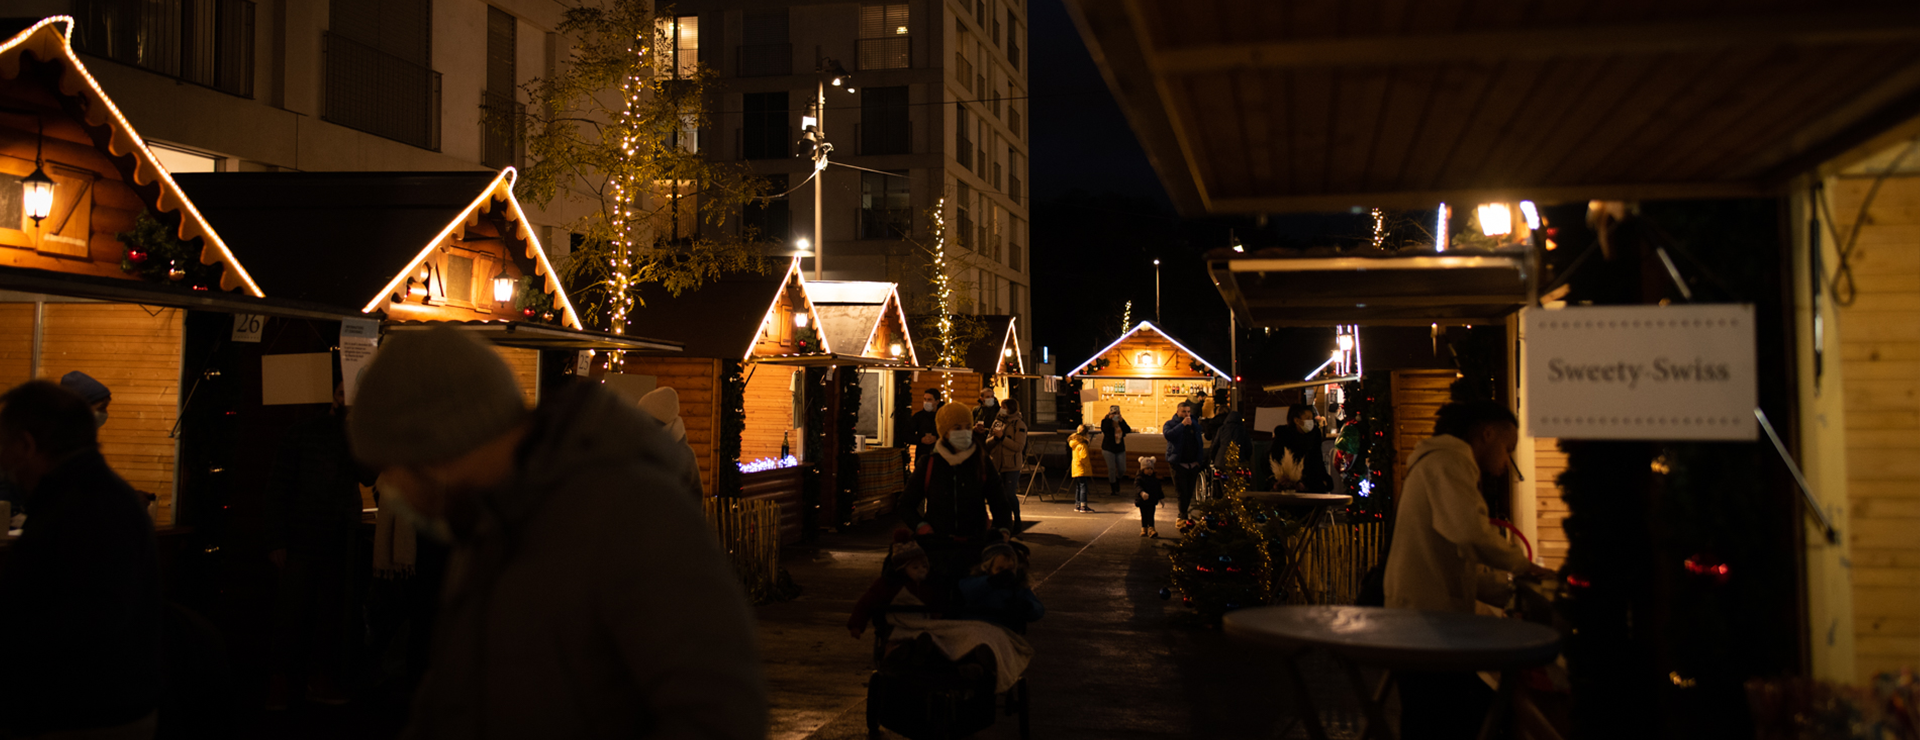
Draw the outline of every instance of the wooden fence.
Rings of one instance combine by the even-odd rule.
[[[1352,523],[1341,521],[1345,515],[1336,512],[1332,522],[1321,522],[1301,556],[1301,582],[1304,593],[1297,586],[1289,596],[1290,603],[1352,605],[1357,602],[1366,573],[1382,561],[1386,547],[1386,530],[1383,522]]]
[[[707,497],[702,500],[706,518],[749,594],[764,594],[774,589],[778,582],[781,535],[781,509],[774,501]]]

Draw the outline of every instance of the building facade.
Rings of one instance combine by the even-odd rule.
[[[23,18],[65,14],[77,19],[71,43],[126,116],[137,125],[171,170],[179,172],[494,170],[521,163],[522,153],[512,137],[486,127],[482,105],[524,105],[521,84],[550,72],[565,52],[555,32],[564,7],[543,0],[102,0],[29,0],[9,4],[6,16]],[[565,249],[564,225],[585,213],[584,206],[559,200],[531,214],[543,243]]]
[[[790,195],[742,214],[741,225],[778,244],[805,238],[816,245],[826,279],[897,281],[910,311],[924,309],[930,284],[923,245],[932,245],[932,209],[944,199],[948,256],[960,266],[950,274],[969,314],[1018,316],[1023,352],[1031,349],[1027,129],[1026,3],[1022,0],[905,0],[901,2],[735,0],[684,0],[676,5],[683,42],[696,29],[698,59],[716,74],[711,125],[702,132],[701,147],[716,160],[741,161]],[[812,161],[804,154],[802,118],[821,94],[826,102],[820,126],[836,163],[821,174],[821,234],[814,233]],[[830,59],[852,75],[847,85],[833,86],[821,72]]]

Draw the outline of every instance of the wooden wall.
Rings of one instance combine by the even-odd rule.
[[[983,378],[978,373],[945,373],[920,370],[910,382],[914,410],[918,411],[924,392],[929,389],[941,389],[945,378],[951,376],[952,386],[950,391],[942,391],[947,401],[958,401],[969,406],[976,405]],[[1029,414],[1030,425],[1032,420]]]
[[[695,452],[699,467],[703,494],[714,496],[715,466],[723,463],[717,459],[716,435],[720,426],[720,360],[707,358],[657,357],[628,355],[621,372],[654,376],[658,387],[674,387],[679,399],[679,414],[686,428],[688,442]]]
[[[1192,376],[1196,379],[1211,380],[1211,371],[1194,372],[1188,365],[1196,358],[1162,335],[1150,329],[1143,328],[1100,356],[1112,361],[1108,367],[1096,373],[1089,373],[1089,378],[1106,377],[1175,377]],[[1142,352],[1149,353],[1146,364],[1142,364]]]
[[[793,377],[803,372],[798,369],[775,365],[758,364],[747,367],[749,375],[745,391],[745,426],[741,446],[741,461],[748,461],[764,458],[777,458],[786,433],[797,425],[793,417],[794,395],[792,389]]]
[[[1567,465],[1567,455],[1559,449],[1557,438],[1534,438],[1535,472],[1527,483],[1533,487],[1537,501],[1535,551],[1543,566],[1556,569],[1565,561],[1568,545],[1563,523],[1568,513],[1562,491],[1556,481]]]
[[[1920,666],[1920,177],[1887,178],[1871,205],[1852,254],[1852,277],[1859,293],[1851,305],[1838,308],[1842,356],[1826,358],[1830,374],[1836,361],[1844,375],[1848,490],[1857,673],[1861,679],[1905,666]],[[1847,178],[1830,181],[1835,232],[1843,236],[1851,232],[1872,178]]]
[[[146,206],[138,194],[123,181],[117,166],[95,146],[77,121],[56,115],[47,118],[44,141],[45,172],[56,180],[54,216],[37,225],[24,218],[18,223],[0,223],[0,265],[133,280],[119,266],[125,250],[115,233],[132,229],[136,217]],[[0,124],[0,172],[22,178],[33,171],[36,146],[41,140],[29,117],[9,116],[25,129]],[[0,82],[0,96],[58,105],[35,83],[24,82],[23,77]]]
[[[109,421],[100,431],[101,449],[111,467],[137,489],[158,495],[157,527],[172,524],[176,443],[169,435],[178,417],[184,310],[151,308],[135,305],[107,303],[47,303],[40,377],[54,381],[73,369],[86,373],[110,388],[113,394]]]
[[[0,391],[30,379],[34,313],[35,307],[34,303],[0,303]]]
[[[538,401],[538,371],[540,354],[538,350],[492,345],[499,356],[506,362],[513,372],[529,407],[536,406]]]
[[[1403,490],[1407,467],[1416,445],[1433,435],[1437,412],[1450,398],[1449,386],[1457,377],[1456,370],[1395,370],[1391,372],[1391,399],[1393,407],[1394,439],[1397,456],[1394,469],[1393,486],[1396,501]]]

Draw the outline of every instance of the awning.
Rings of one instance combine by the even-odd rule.
[[[679,343],[633,336],[521,322],[423,322],[387,322],[386,327],[389,331],[415,331],[447,326],[470,332],[475,336],[501,346],[540,350],[597,350],[678,352],[683,348]]]
[[[825,367],[829,366],[858,367],[881,369],[907,369],[900,361],[845,354],[833,353],[829,354],[779,355],[749,358],[750,363],[799,367]]]
[[[336,321],[345,318],[367,318],[355,311],[318,304],[271,298],[256,298],[239,292],[179,290],[142,281],[50,272],[26,268],[0,267],[0,289],[31,293],[89,299],[111,302],[241,314],[254,314],[286,318]]]
[[[1674,0],[1652,3],[1471,4],[1450,0],[1067,0],[1068,9],[1175,205],[1186,215],[1346,210],[1350,207],[1425,208],[1448,203],[1746,197],[1777,194],[1784,182],[1862,144],[1913,131],[1908,123],[1920,110],[1920,3],[1766,3]]]
[[[1211,253],[1208,266],[1219,291],[1243,324],[1259,327],[1320,327],[1348,324],[1379,326],[1494,323],[1526,304],[1530,293],[1525,253],[1427,254],[1410,256],[1290,254],[1275,249],[1240,257],[1223,249]]]

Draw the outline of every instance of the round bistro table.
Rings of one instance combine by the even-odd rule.
[[[1560,635],[1551,628],[1529,622],[1476,615],[1359,606],[1276,606],[1243,609],[1225,615],[1223,626],[1226,635],[1279,650],[1295,689],[1310,739],[1321,740],[1327,737],[1295,658],[1314,647],[1331,652],[1345,668],[1352,687],[1368,718],[1360,737],[1394,738],[1385,718],[1384,703],[1394,671],[1500,671],[1499,691],[1482,723],[1479,736],[1487,739],[1517,686],[1517,671],[1553,662],[1560,650]],[[1359,664],[1385,669],[1386,674],[1377,686],[1369,688],[1358,669]]]

